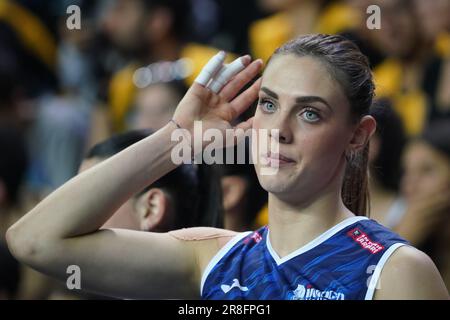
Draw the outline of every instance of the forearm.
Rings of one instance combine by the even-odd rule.
[[[15,224],[12,228],[25,234],[38,235],[55,238],[64,238],[76,236],[92,232],[98,230],[119,207],[131,196],[176,167],[170,159],[171,150],[176,143],[171,141],[171,133],[174,128],[173,124],[169,124],[149,137],[133,145],[116,155],[73,178],[51,194]]]

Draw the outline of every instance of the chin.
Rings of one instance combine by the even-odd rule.
[[[261,185],[263,189],[270,193],[276,194],[280,194],[285,193],[293,189],[293,184],[292,175],[290,176],[286,175],[281,172],[276,173],[278,174],[270,175],[266,175],[258,174],[258,178]]]

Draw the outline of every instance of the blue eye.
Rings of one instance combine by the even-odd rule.
[[[312,110],[306,109],[301,115],[303,119],[309,122],[316,122],[320,120],[320,117],[317,112],[316,112]]]
[[[274,113],[276,111],[276,107],[275,104],[268,100],[261,100],[259,104],[264,112],[269,113]]]

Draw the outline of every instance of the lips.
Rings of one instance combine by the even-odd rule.
[[[294,164],[296,161],[279,153],[272,153],[270,152],[266,155],[262,155],[262,157],[269,166],[279,166],[291,164]]]

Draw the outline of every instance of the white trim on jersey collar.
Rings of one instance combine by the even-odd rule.
[[[346,219],[326,231],[311,241],[303,246],[287,255],[282,258],[276,253],[271,244],[269,239],[270,231],[268,230],[266,238],[266,245],[269,252],[276,263],[279,266],[284,263],[291,259],[300,255],[310,250],[319,245],[343,229],[359,221],[369,219],[364,216],[354,216]]]
[[[252,233],[252,231],[247,231],[249,232],[243,232],[236,235],[223,246],[215,255],[210,261],[206,267],[203,273],[201,281],[200,292],[200,296],[202,295],[203,287],[206,280],[208,276],[214,267],[228,252],[233,246],[246,236]]]

